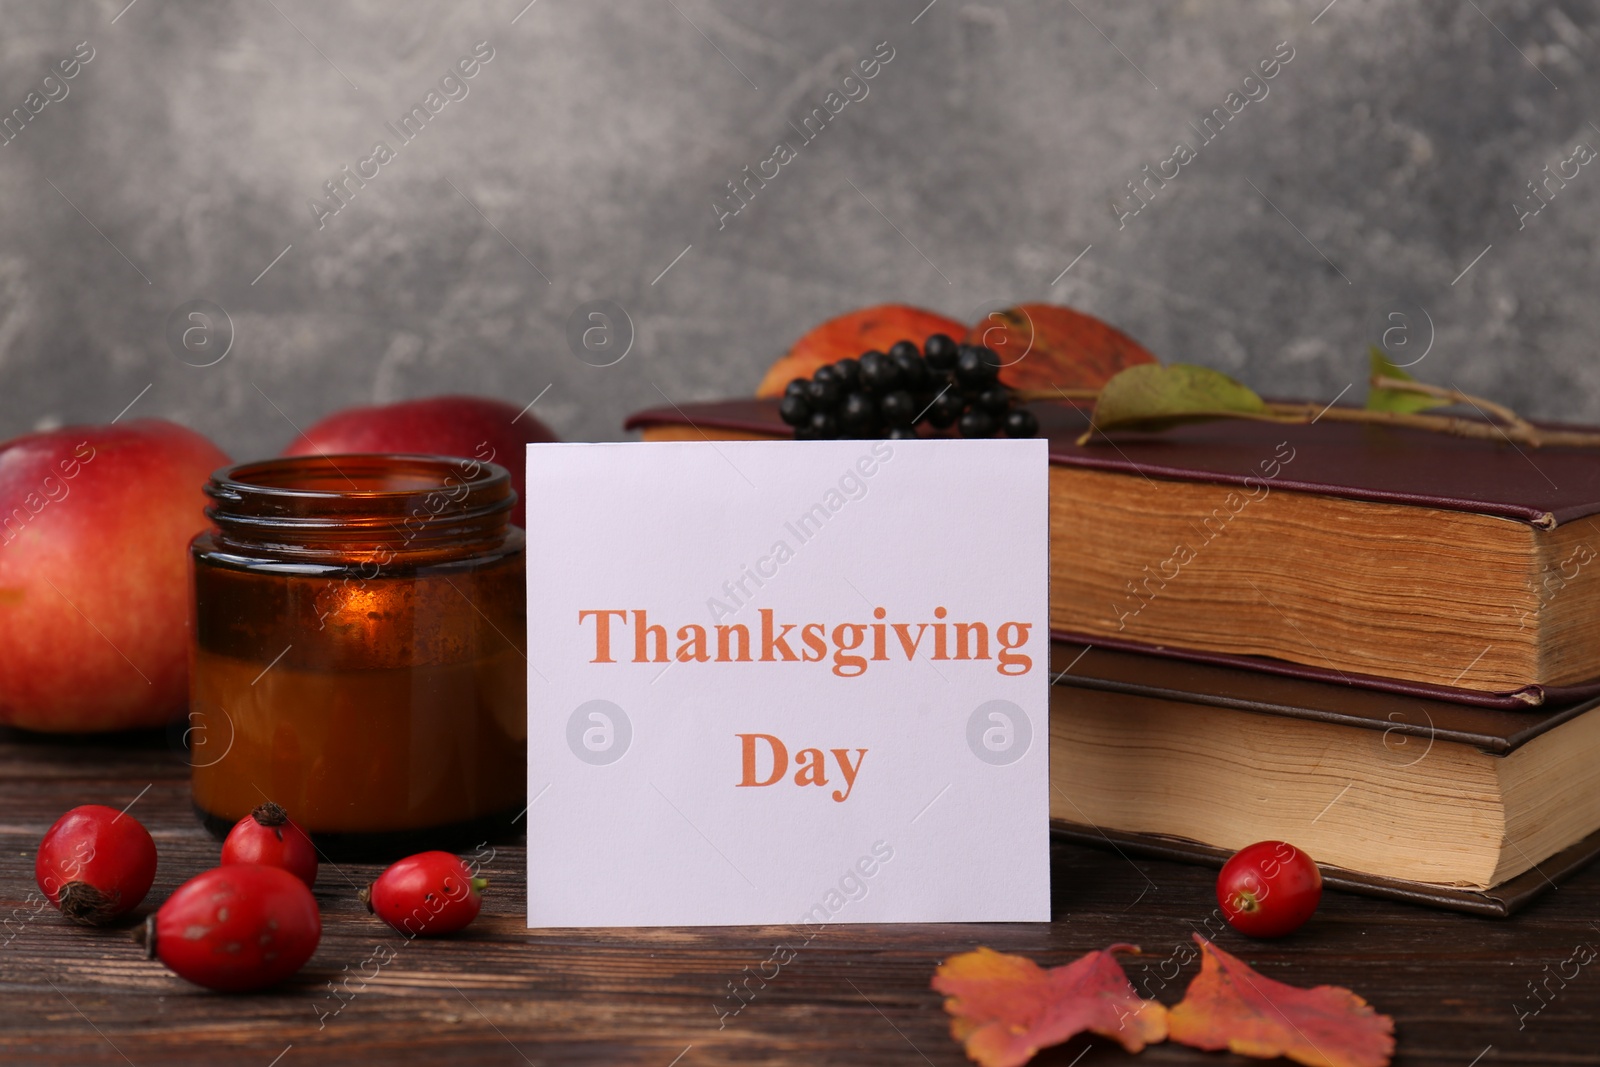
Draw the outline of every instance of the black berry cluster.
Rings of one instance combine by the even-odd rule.
[[[827,440],[845,438],[915,439],[922,424],[941,431],[954,425],[963,438],[989,438],[1001,433],[1018,439],[1038,435],[1038,419],[1026,409],[1013,406],[1012,392],[998,381],[1000,358],[987,347],[959,344],[943,333],[930,336],[920,351],[913,341],[900,340],[886,353],[875,350],[818,368],[810,378],[797,378],[788,383],[779,408],[782,419],[794,428],[796,440]]]

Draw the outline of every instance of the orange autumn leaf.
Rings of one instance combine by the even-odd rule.
[[[929,334],[943,333],[959,341],[967,329],[963,323],[926,310],[905,305],[888,304],[857,309],[820,324],[798,339],[788,353],[770,367],[756,391],[756,397],[781,396],[788,381],[798,377],[810,377],[820,366],[848,358],[854,359],[870,349],[887,350],[899,340],[911,340],[921,348]]]
[[[951,1035],[966,1046],[968,1057],[985,1067],[1019,1067],[1043,1048],[1061,1043],[1085,1030],[1117,1041],[1130,1053],[1166,1038],[1166,1010],[1160,1003],[1139,998],[1112,953],[1139,950],[1131,945],[1113,945],[1108,950],[1092,952],[1070,964],[1046,971],[1022,956],[999,953],[985,947],[952,957],[939,967],[932,982],[934,990],[946,995],[945,1010],[952,1016]]]
[[[1209,1051],[1226,1049],[1241,1055],[1262,1058],[1286,1057],[1309,1067],[1385,1067],[1394,1051],[1393,1019],[1375,1012],[1363,999],[1347,989],[1327,985],[1305,990],[1268,979],[1199,936],[1193,935],[1202,950],[1202,971],[1190,984],[1182,1001],[1167,1012],[1171,1040]]]

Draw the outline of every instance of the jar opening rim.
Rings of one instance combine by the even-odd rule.
[[[243,492],[252,495],[307,499],[357,498],[379,501],[414,497],[418,494],[447,489],[470,492],[488,489],[500,481],[509,482],[509,473],[500,465],[480,460],[432,455],[390,454],[339,454],[272,458],[247,462],[220,469],[212,477],[211,493]]]
[[[232,547],[269,552],[276,558],[339,559],[379,550],[388,557],[467,551],[504,540],[517,496],[506,468],[477,459],[417,455],[347,454],[283,457],[240,464],[216,472],[205,489],[212,502],[205,512],[223,542]]]

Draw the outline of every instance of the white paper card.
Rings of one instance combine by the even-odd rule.
[[[1045,440],[534,444],[528,450],[528,925],[542,927],[934,921],[1048,921],[1048,585],[1047,448]]]

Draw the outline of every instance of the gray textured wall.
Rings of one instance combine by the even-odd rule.
[[[0,435],[63,421],[107,422],[124,407],[193,424],[238,457],[278,450],[302,426],[339,407],[456,390],[527,402],[550,386],[534,410],[570,439],[615,439],[630,409],[750,391],[768,362],[814,322],[860,304],[901,299],[963,317],[994,300],[1057,299],[1106,317],[1165,358],[1212,364],[1272,392],[1330,399],[1362,374],[1362,349],[1405,315],[1412,359],[1436,333],[1419,375],[1499,397],[1536,415],[1600,419],[1594,256],[1600,209],[1600,166],[1585,166],[1534,216],[1527,183],[1600,138],[1600,12],[1594,3],[1416,0],[1010,3],[973,0],[755,3],[748,0],[468,0],[258,0],[7,0],[0,8],[0,113],[60,91],[0,153]],[[720,229],[713,203],[781,139],[883,40],[894,59],[742,212]],[[627,308],[638,336],[621,364],[594,368],[569,352],[565,326],[575,307],[598,298]],[[226,359],[208,368],[186,365],[166,340],[172,310],[197,298],[225,307],[235,335]],[[409,145],[387,129],[482,40],[494,55]],[[1187,125],[1246,89],[1245,76],[1286,40],[1295,56],[1207,145]],[[383,139],[395,158],[320,228],[308,202]],[[1197,156],[1120,230],[1112,200],[1184,140]],[[95,55],[69,83],[42,81],[83,40]]]

